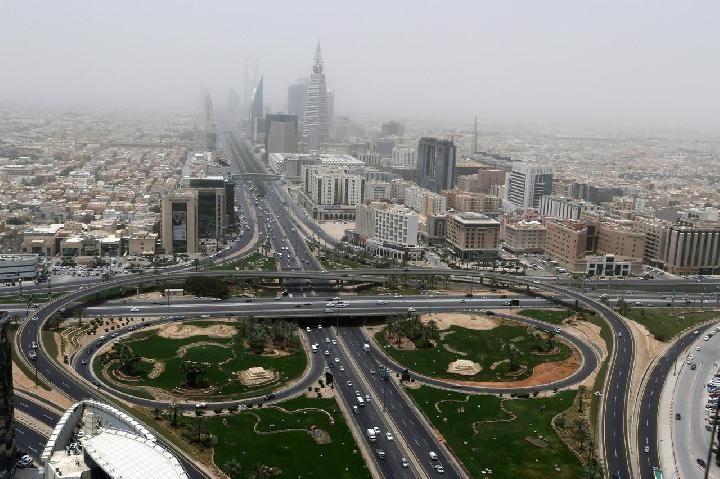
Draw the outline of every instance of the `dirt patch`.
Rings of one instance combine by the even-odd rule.
[[[511,361],[508,359],[503,359],[505,360],[497,361],[491,364],[490,369],[490,370],[494,370],[500,365],[504,363],[508,363]]]
[[[148,379],[155,379],[158,377],[164,372],[165,368],[165,363],[160,361],[156,361],[153,365],[153,369],[147,375]]]
[[[184,357],[190,349],[201,346],[207,345],[221,347],[228,349],[230,348],[230,345],[223,344],[212,342],[198,341],[200,342],[194,342],[178,348],[177,353],[177,357]]]
[[[390,341],[389,341],[392,347],[398,350],[415,350],[417,349],[415,345],[412,341],[408,339],[403,337],[399,342],[394,338]]]
[[[497,387],[501,388],[530,387],[545,384],[559,380],[573,374],[580,366],[582,362],[582,358],[577,350],[573,349],[573,353],[571,357],[562,361],[543,363],[534,368],[531,376],[523,380],[499,382],[491,381],[484,382],[474,381],[457,381],[463,384],[478,386]]]
[[[461,356],[467,356],[467,353],[465,352],[459,351],[452,348],[448,345],[447,344],[443,344],[443,348],[447,351],[454,354]]]
[[[438,313],[440,314],[422,315],[420,319],[426,322],[433,320],[436,322],[440,330],[445,330],[454,325],[469,329],[478,330],[490,330],[500,325],[502,321],[482,315],[469,314],[463,313]]]
[[[205,327],[201,327],[194,325],[189,325],[178,322],[169,324],[159,329],[158,336],[170,339],[184,339],[189,337],[202,335],[211,337],[226,338],[233,337],[237,332],[234,327],[226,324],[216,324]]]
[[[607,357],[608,353],[607,347],[604,340],[600,335],[601,327],[586,321],[581,321],[571,320],[566,322],[566,328],[572,333],[580,339],[592,344],[596,347],[599,358],[598,364],[602,364],[602,361]],[[595,368],[597,369],[580,384],[584,386],[592,387],[599,368]]]
[[[525,437],[525,440],[531,444],[537,447],[542,448],[547,448],[548,446],[548,442],[541,438],[527,436],[529,437]]]
[[[262,356],[276,358],[288,356],[292,354],[292,352],[281,349],[276,349],[272,348],[274,349],[266,349],[262,354]]]
[[[261,367],[252,367],[248,369],[240,371],[239,376],[242,384],[250,386],[255,386],[275,381],[278,377],[277,373],[271,370],[265,369]]]
[[[312,431],[311,430],[310,434],[317,444],[328,444],[332,442],[331,437],[329,433],[320,429],[316,429]]]
[[[447,371],[449,373],[457,374],[467,376],[472,376],[478,374],[483,368],[477,363],[473,362],[469,360],[459,359],[449,364]]]

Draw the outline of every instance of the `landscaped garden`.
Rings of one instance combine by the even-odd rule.
[[[467,469],[472,477],[514,478],[519,477],[532,479],[594,477],[585,475],[585,471],[579,460],[562,442],[551,426],[552,418],[570,408],[576,396],[576,390],[567,390],[545,398],[514,399],[483,395],[470,395],[423,386],[418,389],[407,389],[409,394],[437,430],[442,434],[451,450]],[[586,445],[590,439],[588,434],[585,439]]]
[[[152,394],[169,393],[184,397],[201,397],[207,399],[217,399],[261,394],[301,375],[307,363],[307,357],[297,334],[297,325],[284,321],[266,321],[249,318],[242,318],[234,322],[201,321],[170,324],[133,334],[114,344],[111,350],[100,355],[93,366],[96,372],[108,383],[121,386],[129,393],[128,388]]]
[[[525,379],[532,375],[534,368],[544,363],[562,361],[571,357],[573,352],[570,346],[556,339],[553,334],[509,321],[496,319],[487,329],[470,329],[454,325],[441,332],[434,320],[424,321],[417,317],[390,317],[387,327],[375,335],[376,340],[392,358],[412,371],[428,376],[452,379],[468,379],[476,381],[513,381]]]

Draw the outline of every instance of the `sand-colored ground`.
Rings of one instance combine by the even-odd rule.
[[[250,368],[246,370],[242,370],[239,374],[242,384],[250,386],[255,386],[271,382],[277,379],[277,374],[276,372],[259,367],[255,368]]]
[[[165,363],[161,361],[158,361],[153,363],[153,369],[149,372],[147,377],[150,379],[155,379],[161,375],[164,372],[165,368]]]
[[[531,377],[522,380],[501,382],[493,381],[480,382],[478,381],[457,381],[460,383],[477,386],[497,387],[501,388],[530,387],[540,385],[559,380],[568,376],[575,372],[580,367],[582,360],[580,354],[574,349],[571,357],[563,361],[545,363],[541,364],[534,368]]]
[[[472,376],[479,373],[483,368],[477,363],[470,361],[471,360],[458,359],[458,360],[451,362],[448,367],[447,372],[461,375]]]
[[[349,222],[345,223],[339,222],[327,221],[320,224],[320,227],[328,234],[337,240],[340,240],[344,235],[346,229],[355,229],[355,222]]]
[[[454,325],[469,329],[478,330],[489,330],[493,329],[501,324],[500,320],[490,317],[478,314],[458,313],[437,313],[439,314],[422,315],[421,320],[426,321],[435,320],[440,330],[445,330]]]
[[[41,387],[35,386],[34,377],[32,378],[27,377],[19,367],[13,367],[13,386],[16,392],[26,391],[49,400],[63,410],[68,408],[72,403],[72,401],[55,389],[48,391]]]
[[[224,324],[216,324],[205,327],[185,324],[178,322],[166,325],[160,328],[157,334],[161,337],[171,339],[183,339],[195,336],[205,336],[223,338],[230,338],[236,334],[236,329],[230,325]]]
[[[608,356],[608,350],[605,342],[600,335],[601,327],[586,321],[576,321],[572,320],[568,324],[567,320],[564,327],[580,339],[594,345],[599,356],[598,365]],[[580,384],[587,387],[592,387],[594,383],[599,368],[595,368],[597,369]]]

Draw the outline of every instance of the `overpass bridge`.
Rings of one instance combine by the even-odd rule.
[[[252,179],[250,180],[271,181],[280,180],[280,175],[270,173],[252,172],[246,172],[244,173],[240,173],[232,174],[231,176],[233,180],[245,180]]]

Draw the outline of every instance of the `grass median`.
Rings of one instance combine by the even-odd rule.
[[[644,326],[657,340],[666,342],[671,340],[686,329],[699,325],[707,321],[715,319],[720,319],[720,311],[701,311],[696,309],[682,308],[632,308],[624,312],[624,316]]]
[[[566,319],[572,317],[576,314],[574,311],[564,310],[548,310],[528,309],[518,311],[518,315],[545,322],[555,324],[561,324]]]
[[[552,418],[570,407],[577,393],[573,390],[564,391],[550,397],[526,399],[511,399],[485,395],[470,395],[423,386],[418,389],[408,389],[408,393],[432,424],[444,437],[454,454],[465,466],[471,477],[521,478],[576,478],[582,476],[582,465],[575,455],[564,445],[551,426]]]

